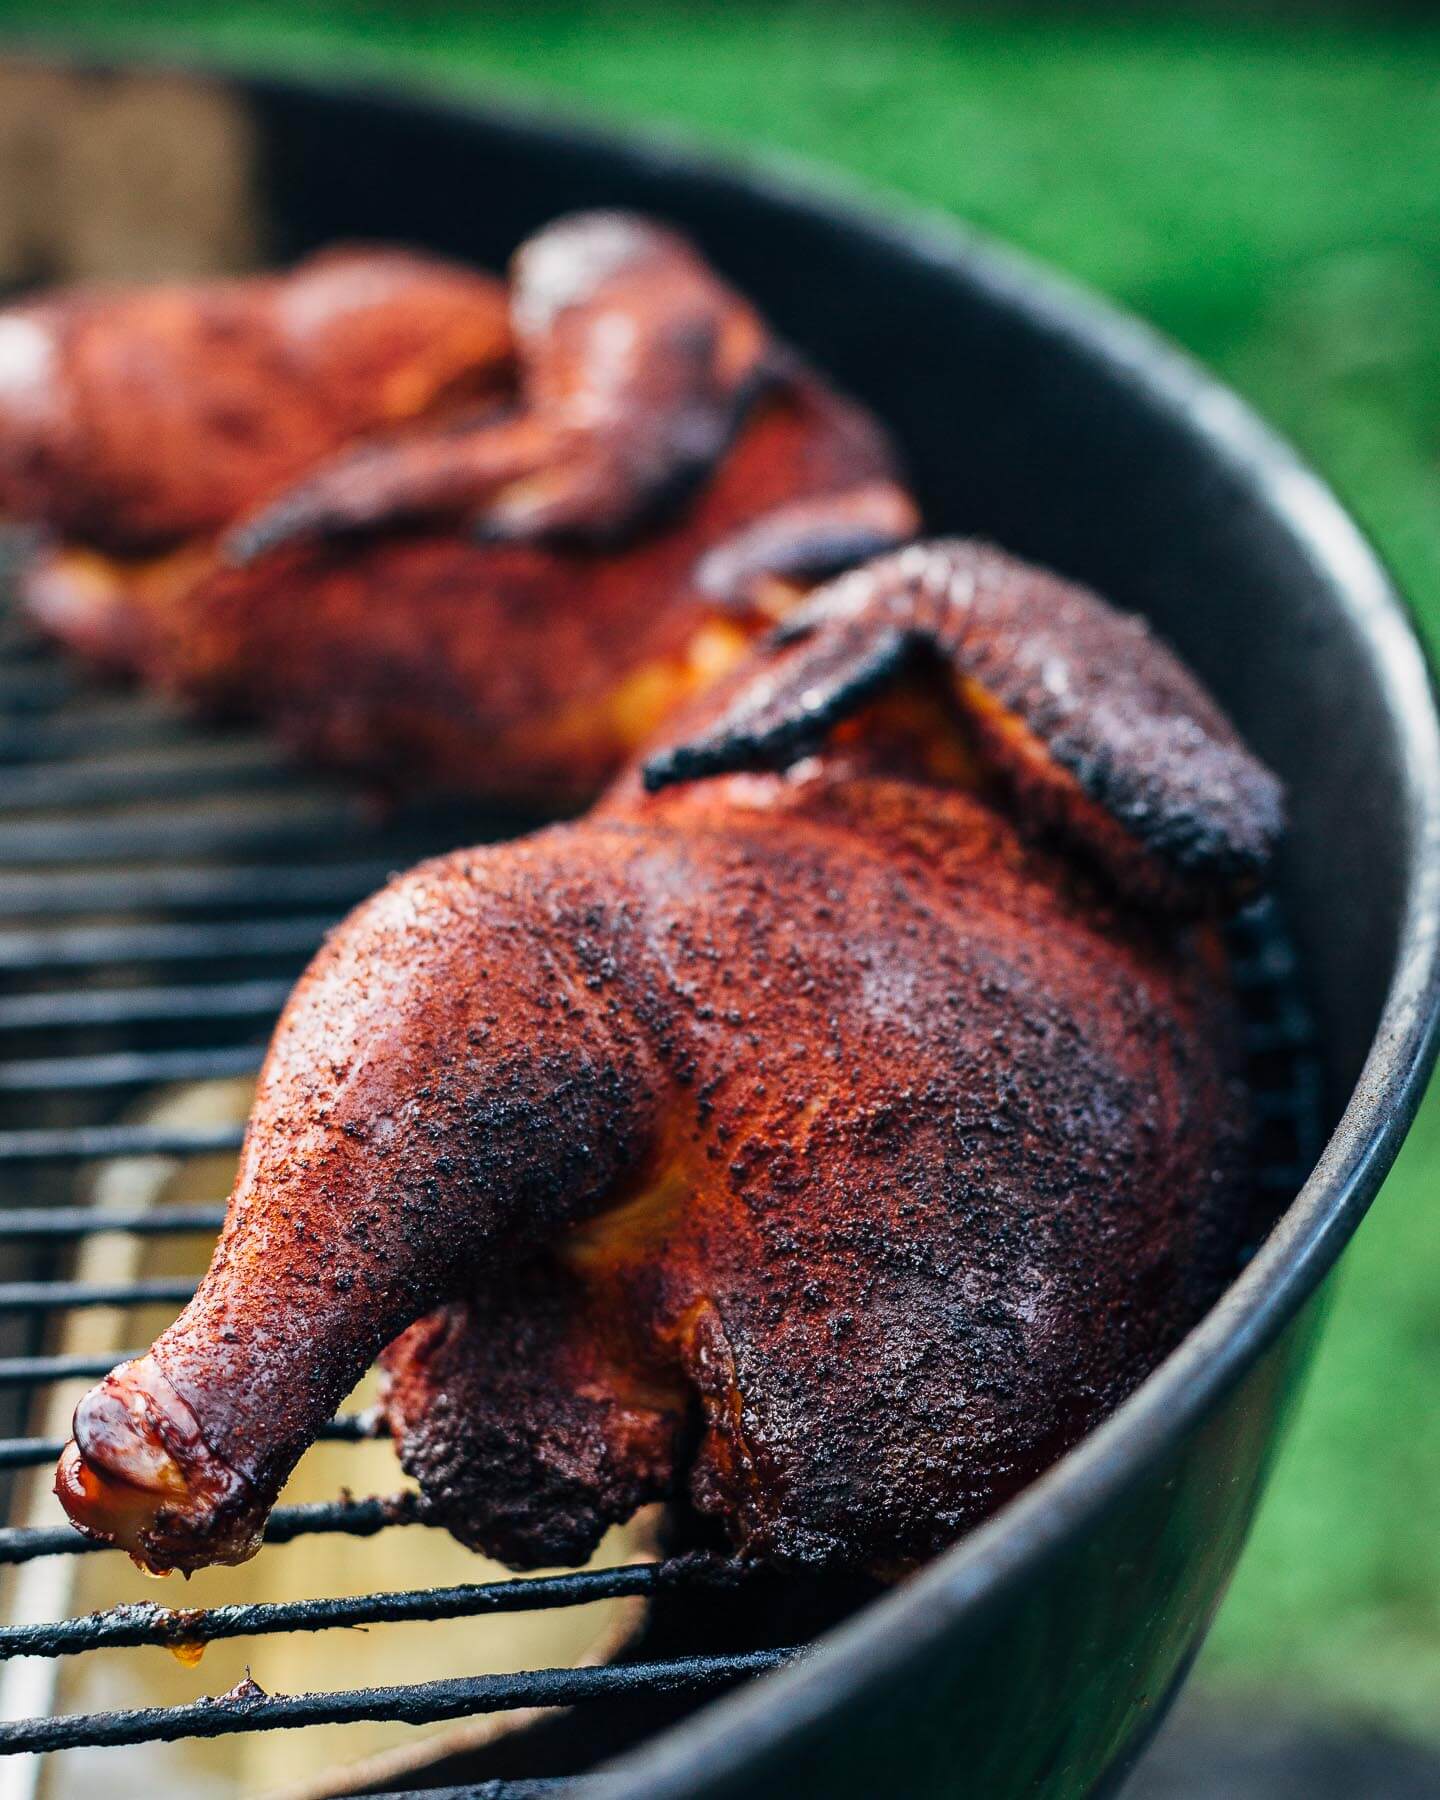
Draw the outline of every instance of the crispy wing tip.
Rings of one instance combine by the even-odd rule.
[[[1090,593],[980,544],[940,542],[915,546],[857,570],[815,593],[766,642],[753,675],[697,735],[650,758],[641,772],[648,791],[741,768],[781,768],[819,746],[831,729],[918,662],[940,667],[984,763],[1004,780],[1024,821],[1071,839],[1105,868],[1117,885],[1144,903],[1184,909],[1243,898],[1262,880],[1283,829],[1283,796],[1277,779],[1250,753],[1207,693],[1141,622],[1119,613]]]
[[[744,770],[783,769],[819,747],[838,722],[851,715],[905,669],[915,649],[914,640],[902,631],[889,631],[869,641],[844,645],[839,654],[827,654],[831,647],[820,641],[817,655],[800,657],[773,679],[748,687],[710,729],[685,743],[659,753],[644,764],[641,776],[647,791],[654,792],[674,784]],[[781,631],[770,642],[782,642]]]

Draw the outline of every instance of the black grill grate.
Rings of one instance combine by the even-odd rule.
[[[298,774],[262,740],[196,729],[151,700],[93,691],[12,620],[0,626],[0,1250],[0,1431],[0,1490],[20,1471],[48,1465],[62,1444],[24,1432],[34,1394],[51,1382],[103,1375],[124,1352],[74,1356],[49,1349],[57,1322],[72,1309],[184,1302],[191,1280],[78,1281],[67,1276],[67,1255],[90,1235],[213,1233],[223,1214],[219,1201],[147,1212],[76,1205],[75,1184],[84,1164],[156,1154],[183,1158],[237,1147],[238,1128],[140,1124],[123,1115],[149,1087],[250,1073],[290,983],[330,922],[394,870],[437,848],[506,834],[494,818],[438,807],[380,821],[357,796]],[[268,1696],[252,1685],[180,1706],[0,1723],[0,1753],[32,1752],[372,1719],[431,1722],[508,1709],[708,1692],[777,1665],[794,1651],[756,1649],[333,1692]],[[734,1585],[734,1568],[714,1558],[687,1557],[558,1576],[178,1612],[147,1604],[0,1630],[0,1657],[62,1657],[107,1647],[196,1645],[225,1638],[492,1614]],[[1313,1151],[1320,1104],[1288,955],[1268,916],[1257,910],[1236,928],[1237,963],[1253,1016],[1255,1076],[1265,1115],[1262,1173],[1277,1195],[1293,1193]],[[270,1545],[324,1532],[362,1536],[428,1524],[419,1499],[341,1497],[277,1510],[265,1534]],[[0,1565],[99,1553],[66,1527],[0,1528]],[[368,1434],[366,1416],[336,1417],[326,1435],[346,1441]],[[545,1781],[494,1791],[549,1792]]]

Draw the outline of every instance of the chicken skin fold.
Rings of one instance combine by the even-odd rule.
[[[334,252],[283,276],[114,296],[79,294],[0,314],[0,511],[43,528],[22,583],[29,610],[47,630],[99,663],[138,675],[213,712],[266,720],[306,753],[392,788],[434,788],[556,810],[587,803],[671,712],[734,662],[750,638],[819,578],[911,537],[918,523],[882,431],[774,340],[757,314],[676,234],[631,215],[597,212],[555,222],[517,252],[508,285],[399,252]]]
[[[145,1356],[118,1369],[80,1403],[56,1488],[76,1524],[157,1570],[244,1559],[293,1464],[377,1353],[385,1350],[387,1416],[405,1466],[458,1538],[521,1567],[580,1559],[642,1501],[683,1495],[745,1555],[785,1567],[895,1574],[934,1552],[1025,1485],[1137,1384],[1217,1296],[1251,1227],[1245,1165],[1246,1107],[1217,914],[1261,880],[1280,827],[1280,791],[1197,684],[1149,633],[1087,592],[975,543],[935,542],[883,558],[823,587],[627,771],[589,816],[516,842],[443,856],[395,880],[338,927],[294,991],[262,1075],[223,1235],[197,1296]]]

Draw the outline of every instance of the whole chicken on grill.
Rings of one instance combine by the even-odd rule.
[[[246,1558],[294,1462],[376,1354],[385,1350],[388,1418],[405,1465],[459,1538],[520,1566],[578,1559],[643,1500],[682,1495],[744,1554],[784,1566],[894,1574],[943,1545],[1032,1479],[1137,1383],[1217,1295],[1251,1226],[1242,1167],[1246,1112],[1217,914],[1261,879],[1279,827],[1279,791],[1197,684],[1144,628],[1080,589],[975,544],[937,542],[881,559],[815,592],[583,819],[522,841],[444,856],[395,880],[334,932],[288,1003],[264,1070],[223,1235],[198,1295],[145,1356],[118,1369],[81,1402],[56,1486],[75,1523],[158,1570]]]
[[[77,293],[0,313],[0,513],[42,528],[23,586],[31,613],[71,646],[222,712],[264,718],[309,753],[394,786],[430,786],[556,808],[586,803],[669,713],[735,660],[750,637],[818,577],[912,536],[918,522],[879,427],[774,341],[757,315],[677,235],[630,215],[599,213],[558,221],[520,249],[509,286],[430,260],[388,251],[329,253],[285,276],[116,294]]]

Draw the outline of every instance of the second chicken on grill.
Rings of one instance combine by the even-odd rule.
[[[39,532],[22,584],[32,615],[76,649],[218,711],[269,720],[305,752],[391,787],[445,789],[555,810],[583,805],[675,708],[733,663],[753,634],[820,576],[912,535],[917,521],[881,429],[774,340],[759,317],[677,235],[636,217],[607,213],[567,218],[541,232],[518,252],[509,285],[400,252],[332,252],[284,276],[134,292],[66,294],[0,314],[0,511]]]

